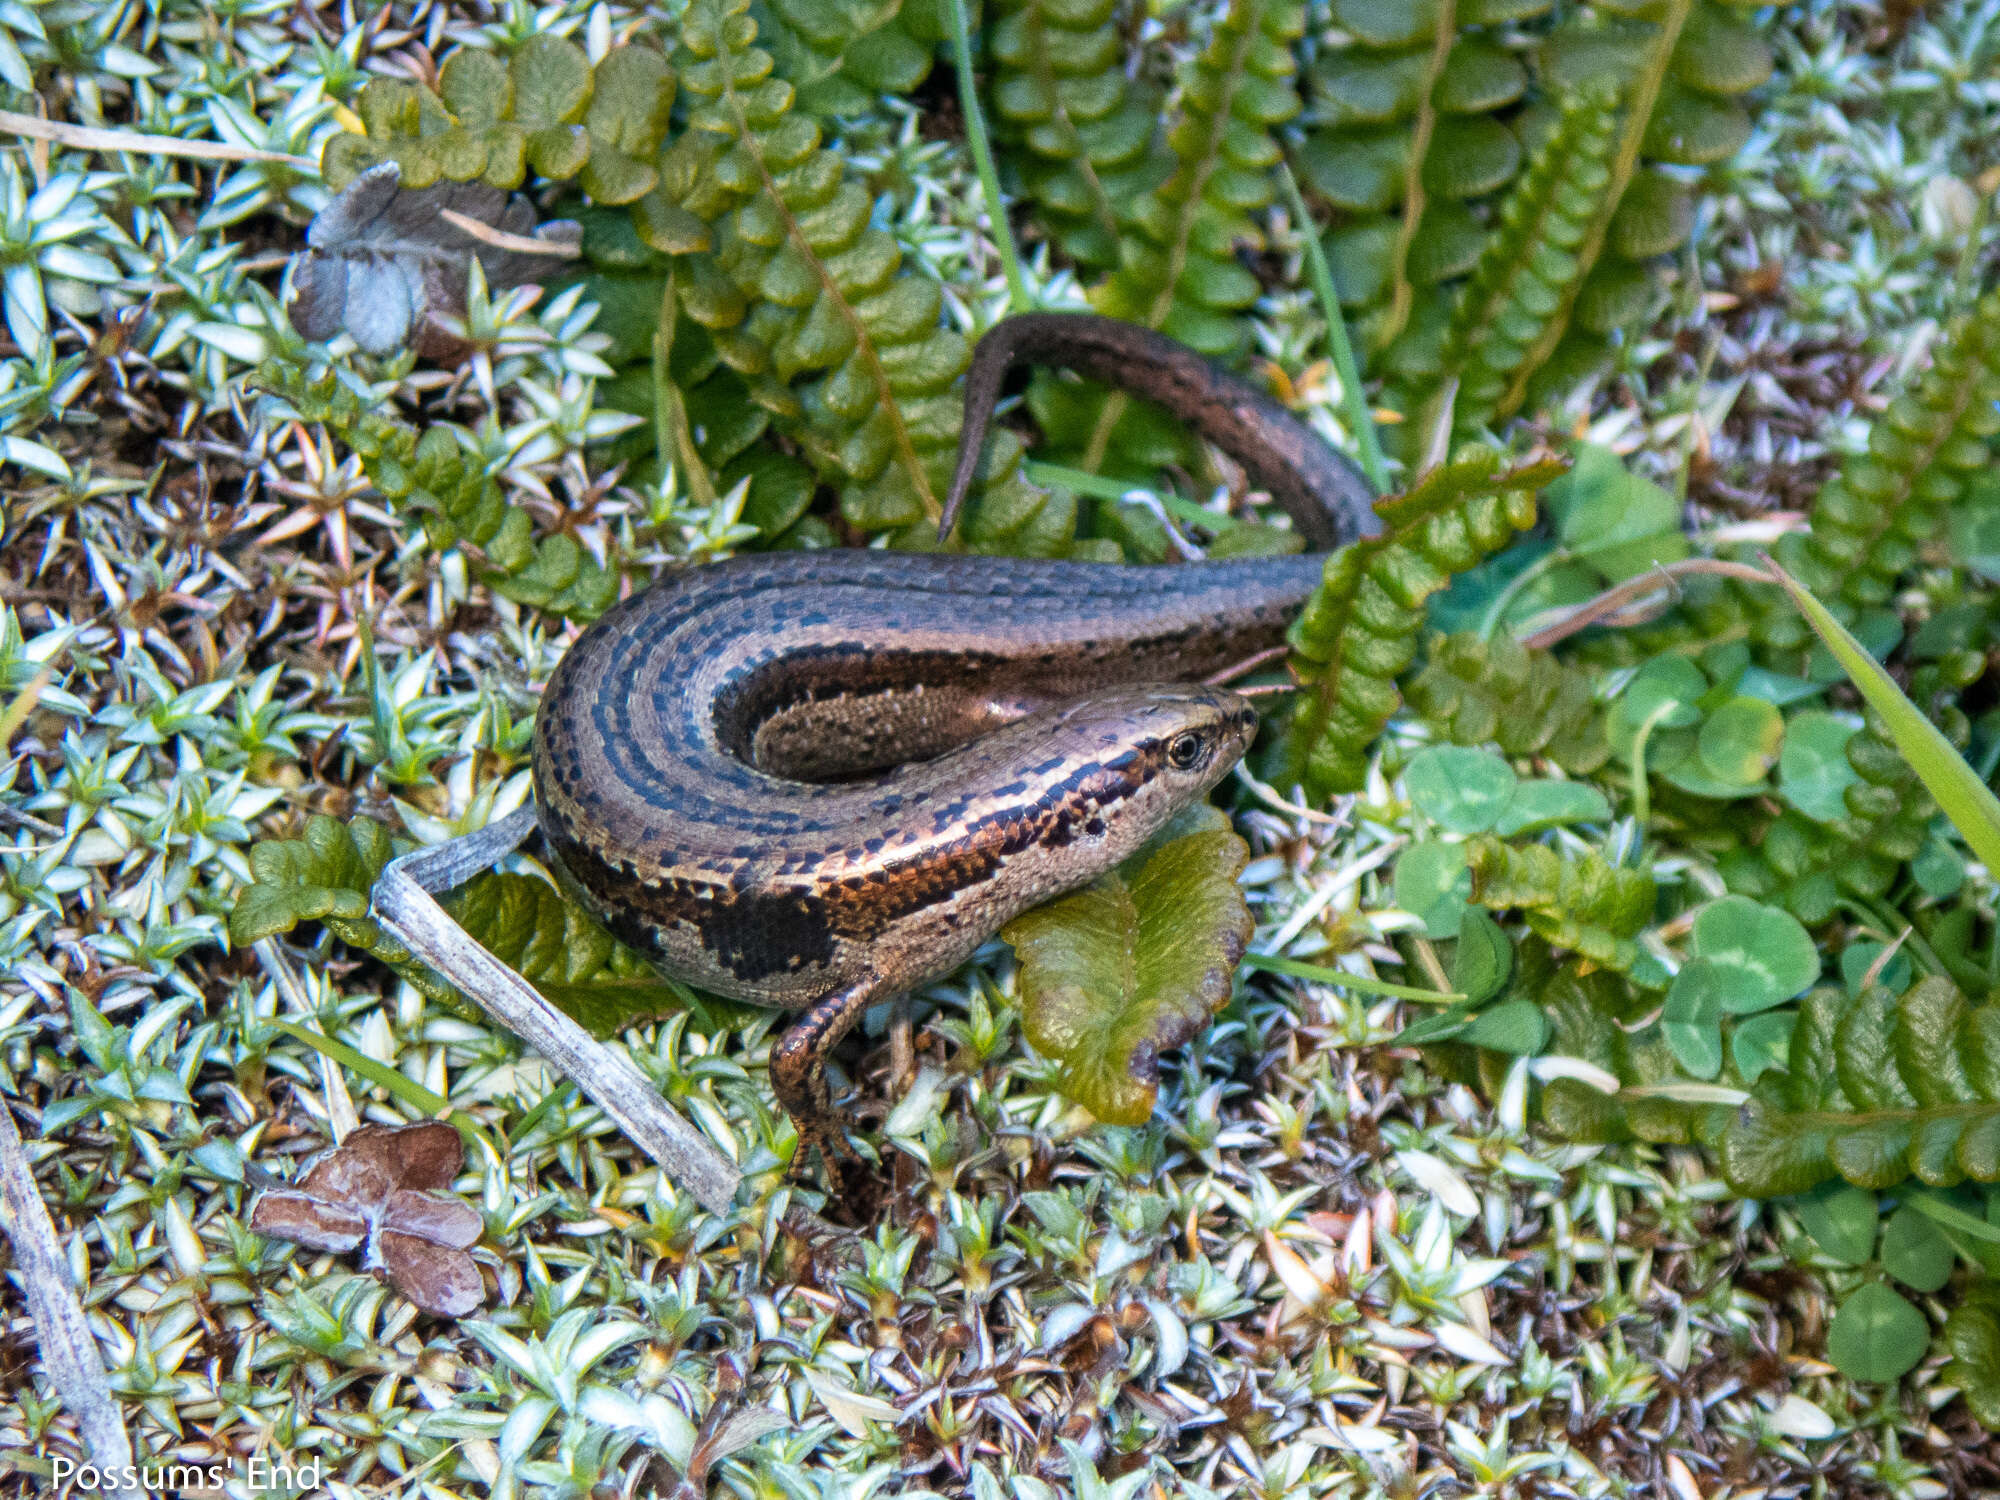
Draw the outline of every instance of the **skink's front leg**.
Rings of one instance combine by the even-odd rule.
[[[792,1022],[773,1045],[769,1066],[774,1092],[794,1123],[800,1139],[794,1167],[804,1167],[812,1145],[819,1144],[831,1170],[835,1170],[835,1155],[854,1156],[844,1137],[844,1117],[832,1105],[825,1069],[828,1055],[869,1006],[887,996],[879,980],[872,978],[817,1001]]]

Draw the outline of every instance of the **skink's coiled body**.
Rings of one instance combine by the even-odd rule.
[[[866,551],[755,555],[685,571],[618,605],[581,636],[553,674],[539,710],[534,772],[542,832],[558,868],[621,938],[654,952],[671,974],[725,995],[808,1013],[776,1044],[772,1073],[781,1100],[809,1133],[824,1134],[828,1107],[821,1068],[826,1050],[867,1004],[948,973],[1015,914],[1105,872],[1224,775],[1255,734],[1254,711],[1236,694],[1187,684],[1274,645],[1320,578],[1322,557],[1295,556],[1158,568]],[[1257,397],[1157,335],[1091,318],[1045,318],[1001,348],[983,343],[968,386],[968,441],[976,441],[999,386],[993,370],[1019,356],[1070,363],[1035,340],[1089,325],[1091,349],[1123,348],[1122,384],[1149,394],[1144,374],[1172,365],[1182,408],[1197,375],[1256,413]],[[1321,539],[1367,525],[1357,483],[1344,498],[1318,495],[1310,524]],[[1285,438],[1304,431],[1266,401]]]

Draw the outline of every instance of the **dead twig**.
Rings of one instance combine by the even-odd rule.
[[[530,1044],[604,1110],[623,1132],[711,1212],[727,1212],[742,1178],[736,1167],[664,1099],[631,1061],[590,1036],[577,1022],[556,1008],[515,971],[471,939],[431,896],[489,867],[520,844],[535,827],[534,809],[528,806],[475,833],[391,860],[373,889],[375,917],[416,955]]]

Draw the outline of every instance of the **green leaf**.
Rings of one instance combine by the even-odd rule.
[[[1960,1389],[1974,1417],[1989,1428],[2000,1427],[2000,1289],[1987,1282],[1973,1287],[1962,1303],[1952,1312],[1944,1328],[1944,1341],[1952,1356],[1940,1374],[1942,1380]]]
[[[1796,1198],[1791,1204],[1802,1225],[1828,1256],[1845,1265],[1862,1265],[1874,1257],[1880,1208],[1875,1194],[1843,1183],[1829,1183]]]
[[[1948,526],[1952,555],[1964,566],[1986,580],[2000,580],[2000,489],[1989,482],[1973,488],[1962,502],[1951,509]]]
[[[1774,563],[1768,563],[1780,583],[1865,698],[1886,723],[1891,740],[1957,830],[1987,869],[2000,869],[2000,801],[1930,720],[1909,700],[1883,668],[1807,589]]]
[[[1723,1059],[1720,1023],[1733,987],[1733,978],[1721,965],[1698,957],[1687,962],[1675,976],[1662,1011],[1662,1032],[1676,1059],[1690,1076],[1710,1080],[1719,1074]]]
[[[252,883],[241,892],[230,915],[230,937],[239,948],[289,931],[302,921],[321,920],[346,941],[371,949],[379,929],[369,917],[371,886],[398,849],[382,825],[364,817],[347,824],[326,815],[314,815],[299,840],[261,840],[252,846],[250,857]]]
[[[1626,741],[1650,720],[1656,731],[1692,727],[1701,721],[1700,700],[1710,691],[1710,684],[1700,668],[1683,656],[1671,654],[1654,658],[1641,667],[1620,698],[1614,721]]]
[[[1735,1025],[1731,1032],[1731,1058],[1738,1074],[1747,1086],[1768,1069],[1784,1070],[1788,1065],[1792,1035],[1798,1018],[1794,1010],[1768,1012],[1748,1017]]]
[[[1504,838],[1574,823],[1608,823],[1612,816],[1609,802],[1598,788],[1586,782],[1542,780],[1520,782],[1494,825],[1493,832]]]
[[[1785,911],[1734,895],[1708,904],[1695,918],[1690,950],[1722,972],[1725,1011],[1740,1014],[1767,1009],[1803,992],[1820,976],[1819,952],[1801,924]]]
[[[1785,726],[1777,707],[1754,697],[1733,697],[1713,710],[1704,721],[1697,736],[1697,752],[1702,768],[1720,783],[1742,787],[1760,783],[1778,757]]]
[[[1930,1326],[1922,1314],[1903,1297],[1881,1282],[1871,1282],[1858,1289],[1837,1312],[1827,1334],[1827,1358],[1844,1374],[1856,1380],[1881,1384],[1898,1380],[1921,1360],[1930,1342]]]
[[[266,1024],[345,1067],[375,1085],[383,1088],[402,1102],[428,1115],[440,1115],[448,1106],[448,1102],[401,1072],[341,1042],[282,1018],[274,1018]]]
[[[545,34],[530,38],[514,54],[508,66],[514,87],[514,122],[532,131],[581,120],[592,91],[592,71],[587,56],[573,41]]]
[[[1933,834],[1911,862],[1911,875],[1925,895],[1938,900],[1952,896],[1963,886],[1967,873],[1966,863],[1958,852],[1947,840]]]
[[[447,910],[475,940],[522,975],[553,1004],[601,1038],[646,1020],[692,1008],[707,1031],[739,1024],[760,1013],[756,1008],[715,997],[700,999],[685,986],[660,974],[644,956],[617,940],[588,913],[545,880],[526,875],[493,872],[471,880],[444,899]]]
[[[1541,1007],[1526,999],[1511,999],[1474,1016],[1458,1038],[1476,1046],[1514,1055],[1536,1055],[1546,1046],[1550,1029],[1548,1020]]]
[[[1859,939],[1849,943],[1840,955],[1839,966],[1843,980],[1851,994],[1859,994],[1864,987],[1864,980],[1888,945],[1872,939]],[[1899,949],[1885,964],[1875,981],[1899,993],[1909,987],[1913,976],[1913,968],[1907,952]]]
[[[1457,937],[1472,887],[1465,845],[1438,841],[1421,841],[1411,844],[1397,860],[1394,881],[1396,906],[1423,919],[1426,935],[1432,938]]]
[[[1881,1263],[1890,1276],[1919,1292],[1931,1293],[1941,1289],[1949,1278],[1956,1257],[1948,1241],[1934,1220],[1914,1206],[1906,1204],[1891,1215],[1883,1230],[1881,1249]]]
[[[1453,954],[1452,984],[1474,1006],[1483,1004],[1504,990],[1513,970],[1514,952],[1511,942],[1496,922],[1482,909],[1470,908],[1461,919],[1456,949]]]
[[[1221,814],[1204,804],[1111,873],[1078,891],[1015,919],[1002,932],[1019,959],[1024,1034],[1039,1051],[1062,1062],[1061,1088],[1105,1123],[1137,1125],[1149,1119],[1156,1096],[1160,1053],[1189,1040],[1230,997],[1232,976],[1254,925],[1236,878],[1248,861],[1248,849]]]
[[[1645,572],[1660,562],[1680,561],[1691,553],[1682,527],[1679,502],[1662,487],[1630,471],[1616,453],[1597,444],[1580,443],[1575,446],[1575,464],[1569,474],[1550,486],[1544,497],[1557,521],[1557,534],[1573,553],[1591,564],[1609,582],[1620,582]]]
[[[1837,823],[1849,816],[1844,793],[1860,780],[1845,756],[1847,745],[1858,727],[1849,717],[1821,710],[1809,710],[1794,715],[1785,725],[1784,740],[1778,762],[1780,796],[1804,815],[1822,823]]]
[[[1489,752],[1450,745],[1429,747],[1415,755],[1405,772],[1405,783],[1415,804],[1431,819],[1450,832],[1466,834],[1484,832],[1493,827],[1516,790],[1517,776],[1504,759]]]

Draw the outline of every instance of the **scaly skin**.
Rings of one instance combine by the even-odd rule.
[[[773,1048],[773,1086],[806,1140],[839,1141],[823,1073],[826,1054],[867,1006],[951,972],[1015,915],[1109,870],[1223,777],[1255,736],[1255,711],[1239,695],[1187,684],[1276,645],[1322,573],[1322,556],[1291,556],[1157,568],[869,551],[753,555],[681,572],[611,610],[582,635],[552,676],[539,711],[534,766],[540,823],[549,851],[569,882],[620,937],[649,952],[677,979],[732,997],[803,1013]],[[1283,498],[1316,540],[1369,530],[1365,485],[1324,448],[1303,469],[1290,458],[1312,435],[1272,403],[1157,334],[1091,317],[1043,315],[1003,323],[981,346],[968,381],[967,443],[981,438],[1006,365],[1018,354],[1079,366],[1166,401],[1200,431],[1222,436],[1261,481],[1280,468],[1294,479]]]

